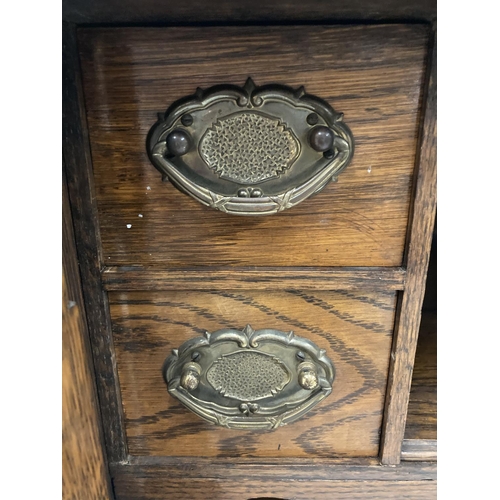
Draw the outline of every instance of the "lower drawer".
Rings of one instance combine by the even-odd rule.
[[[239,291],[111,292],[109,298],[117,363],[124,411],[129,454],[133,456],[267,457],[306,457],[376,456],[378,452],[396,303],[396,293],[377,293],[285,290],[281,291]],[[271,431],[245,431],[220,428],[205,422],[193,414],[167,393],[161,370],[164,361],[172,350],[191,338],[224,328],[243,328],[248,323],[255,329],[268,328],[293,332],[310,340],[325,350],[335,366],[336,376],[331,394],[298,421]]]

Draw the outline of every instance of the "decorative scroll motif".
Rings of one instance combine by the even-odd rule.
[[[226,397],[244,400],[256,400],[275,395],[291,380],[287,369],[277,358],[258,352],[251,352],[243,351],[221,357],[214,362],[207,373],[207,380],[216,390]],[[247,375],[251,373],[251,378]]]
[[[219,120],[205,133],[200,143],[200,153],[206,164],[223,178],[244,184],[255,184],[270,178],[278,177],[291,166],[297,157],[300,146],[292,131],[278,120],[253,112],[245,111]]]
[[[197,89],[196,93],[172,104],[151,129],[147,141],[147,151],[152,163],[161,172],[163,181],[169,181],[176,187],[202,204],[229,214],[242,215],[270,215],[290,208],[322,190],[330,181],[337,181],[338,176],[348,165],[354,153],[354,140],[350,130],[343,122],[343,114],[335,111],[326,101],[306,93],[303,87],[296,89],[281,85],[268,85],[259,87],[249,78],[243,87],[232,85],[218,85],[205,90]]]
[[[334,368],[324,349],[319,348],[307,339],[295,336],[292,332],[283,332],[270,329],[254,330],[248,324],[243,330],[225,329],[204,336],[191,339],[175,350],[166,360],[163,369],[164,378],[170,393],[189,409],[209,422],[229,428],[251,430],[273,429],[294,421],[306,414],[311,408],[331,393],[334,376]]]

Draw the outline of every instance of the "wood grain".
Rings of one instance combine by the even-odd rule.
[[[104,263],[109,266],[130,265],[181,267],[214,266],[398,266],[402,264],[416,154],[420,104],[429,27],[422,25],[354,26],[82,29],[79,37]],[[193,93],[196,88],[222,83],[242,85],[250,74],[258,85],[274,82],[295,86],[305,85],[307,91],[326,99],[336,109],[345,113],[345,119],[354,134],[356,149],[352,164],[340,175],[338,183],[331,184],[321,193],[289,211],[268,217],[236,217],[205,207],[181,193],[168,183],[163,183],[147,157],[145,146],[146,136],[158,113],[164,111],[174,100]]]
[[[109,296],[118,369],[126,422],[128,448],[131,455],[213,457],[315,457],[376,456],[379,448],[379,436],[387,376],[396,298],[394,292],[371,293],[277,290],[273,291],[155,292],[111,292]],[[207,424],[167,394],[161,373],[162,364],[171,351],[192,337],[227,327],[243,328],[248,322],[255,328],[273,328],[285,331],[293,330],[297,335],[304,336],[326,350],[336,367],[336,377],[332,394],[300,420],[271,432],[255,432],[230,430]]]
[[[117,500],[158,500],[171,497],[198,500],[206,499],[209,494],[211,498],[222,499],[253,499],[264,498],[295,500],[309,500],[331,498],[337,500],[385,500],[389,499],[434,500],[436,496],[436,480],[427,479],[429,466],[420,464],[414,469],[409,469],[407,463],[402,474],[393,468],[385,471],[380,466],[355,468],[338,466],[330,467],[331,476],[321,480],[313,480],[300,474],[296,478],[292,473],[284,477],[279,475],[260,477],[258,469],[248,471],[247,475],[232,476],[230,469],[226,476],[217,478],[208,477],[196,478],[174,474],[170,476],[169,469],[164,468],[123,465],[113,467],[113,476],[115,481]],[[421,474],[417,473],[419,468],[428,471]],[[305,465],[305,471],[309,471],[313,468]],[[318,467],[326,472],[326,467],[319,465]],[[343,475],[351,479],[337,479]]]
[[[207,495],[218,500],[232,500],[241,498],[256,500],[260,497],[270,498],[276,500],[322,500],[326,498],[333,498],[337,500],[386,500],[390,499],[403,500],[436,500],[436,481],[430,481],[324,481],[295,481],[291,480],[279,482],[273,481],[261,482],[213,480],[209,479],[195,480],[176,479],[168,480],[161,476],[137,475],[135,469],[127,473],[116,476],[117,484],[116,490],[117,500],[161,500],[165,498],[188,498],[192,500],[205,500]]]
[[[291,477],[297,480],[399,480],[405,481],[422,480],[435,480],[437,476],[437,464],[423,462],[419,464],[402,463],[399,467],[389,467],[381,466],[377,459],[361,457],[337,458],[332,459],[311,457],[306,460],[299,458],[283,458],[279,460],[272,458],[204,458],[198,457],[196,461],[189,457],[169,457],[142,456],[138,457],[130,457],[127,464],[115,464],[111,468],[113,472],[129,466],[157,473],[168,471],[168,477],[226,479],[268,479],[283,480]]]
[[[106,267],[102,274],[102,281],[107,290],[193,290],[210,290],[269,289],[273,290],[290,288],[306,290],[342,290],[346,291],[367,289],[374,290],[404,290],[406,270],[402,268],[280,268],[279,270],[262,268],[221,268],[173,269],[165,270],[154,268],[132,267]]]
[[[436,70],[436,47],[434,35],[431,47],[428,69],[428,87],[418,161],[418,174],[411,220],[407,258],[407,281],[400,305],[400,311],[395,328],[395,337],[392,350],[384,418],[381,452],[382,463],[390,465],[399,464],[407,413],[412,373],[420,324],[421,314],[436,208],[436,105],[437,93]]]
[[[131,458],[130,464],[116,464],[111,467],[118,499],[161,499],[165,498],[163,491],[171,491],[175,498],[205,499],[209,487],[213,498],[250,498],[265,497],[290,499],[339,498],[351,499],[424,498],[430,499],[435,498],[437,471],[436,463],[404,463],[397,467],[382,467],[370,459],[349,459],[349,465],[339,460],[308,458],[306,462],[302,459],[284,459],[277,461],[273,459],[204,459],[152,457]],[[194,487],[189,489],[189,483]]]
[[[185,0],[181,2],[159,2],[155,0],[64,0],[63,5],[63,19],[78,23],[202,23],[213,22],[217,23],[256,22],[309,22],[324,23],[328,20],[334,21],[371,20],[428,21],[436,18],[436,0],[364,0],[317,0],[310,2],[299,0],[276,0],[272,2],[261,0],[221,0],[206,2],[198,0]]]
[[[100,280],[101,256],[101,248],[87,130],[76,43],[76,34],[72,26],[64,24],[63,37],[63,150],[65,162],[64,166],[71,206],[79,266],[82,277],[82,287],[86,308],[90,312],[87,318],[93,356],[97,386],[103,421],[103,426],[109,462],[124,460],[127,454],[123,429],[121,400],[113,353],[113,347],[107,299]]]
[[[63,264],[62,297],[62,471],[62,500],[103,500],[113,498],[111,491],[111,484],[105,456],[104,446],[98,406],[87,331],[72,229],[72,225],[65,183],[63,186]]]
[[[404,439],[416,440],[420,439],[427,440],[437,440],[437,317],[436,313],[424,312],[422,317],[413,372]]]

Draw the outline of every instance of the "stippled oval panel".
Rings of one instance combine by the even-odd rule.
[[[283,389],[290,380],[290,374],[284,364],[280,362],[278,358],[264,353],[252,351],[242,351],[223,356],[217,359],[207,371],[207,380],[216,390],[226,397],[251,401],[258,400],[275,395]]]

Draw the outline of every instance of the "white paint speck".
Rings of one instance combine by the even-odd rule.
[[[129,230],[132,226],[132,224],[127,224],[126,226]]]
[[[138,214],[139,219],[140,218],[143,218],[143,214]]]
[[[370,165],[367,170],[368,173],[371,173],[372,169],[372,168]]]
[[[146,188],[148,191],[152,189],[151,188],[150,186],[146,186],[148,187]]]

